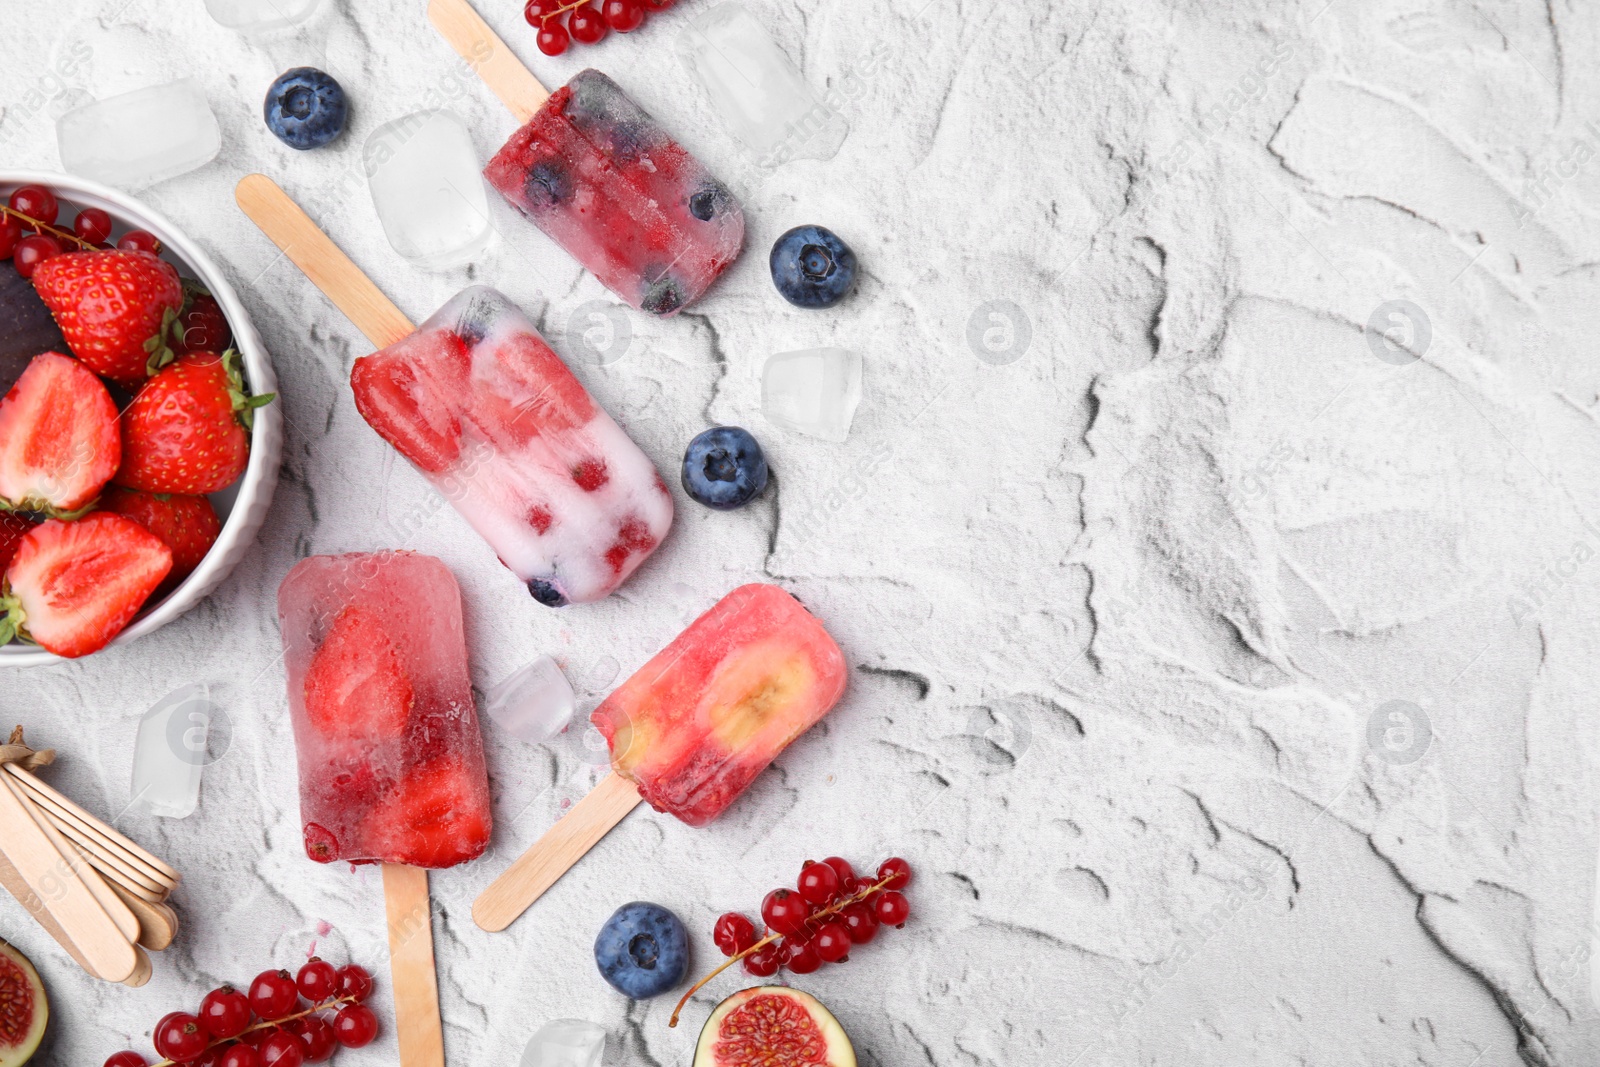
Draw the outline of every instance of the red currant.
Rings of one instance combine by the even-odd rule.
[[[204,1051],[209,1043],[209,1037],[196,1016],[182,1012],[173,1012],[163,1017],[157,1025],[153,1033],[153,1042],[157,1053],[165,1058],[180,1062],[196,1060]]]
[[[811,904],[822,906],[829,904],[838,897],[840,887],[838,873],[828,864],[808,861],[803,868],[798,880],[798,890],[801,897]]]
[[[59,212],[59,203],[54,194],[47,188],[37,185],[27,185],[19,188],[12,193],[8,203],[12,209],[29,218],[52,226],[56,222]]]
[[[885,861],[878,867],[877,878],[880,882],[887,878],[886,888],[890,890],[902,890],[912,881],[912,873],[910,865],[904,860],[896,857]]]
[[[572,11],[568,21],[568,28],[572,38],[581,43],[593,45],[599,43],[607,34],[609,28],[599,8],[591,2]]]
[[[224,1039],[236,1037],[251,1024],[251,1007],[247,997],[232,987],[226,985],[209,993],[202,1000],[198,1015],[202,1025],[209,1034],[215,1038]]]
[[[22,225],[11,215],[0,215],[0,259],[10,258],[17,244],[22,238]]]
[[[782,950],[778,942],[771,942],[743,959],[744,969],[753,976],[763,978],[772,976],[778,971],[782,961]]]
[[[109,239],[112,227],[112,219],[108,212],[98,208],[85,208],[78,213],[74,220],[73,231],[79,238],[97,245]]]
[[[159,240],[147,231],[133,230],[124,234],[117,242],[117,249],[129,251],[142,251],[154,254],[159,254],[161,247]]]
[[[838,921],[830,921],[821,926],[812,940],[818,955],[823,962],[834,963],[841,962],[847,959],[850,950],[851,940],[848,929]]]
[[[309,1016],[294,1023],[294,1031],[306,1045],[306,1061],[312,1063],[321,1063],[331,1058],[339,1045],[332,1026],[324,1019],[318,1016]]]
[[[273,1031],[259,1048],[259,1055],[262,1067],[301,1067],[306,1058],[306,1046],[298,1036],[286,1030]]]
[[[201,1055],[198,1059],[191,1061],[184,1067],[220,1067],[222,1048],[210,1048]]]
[[[300,969],[296,981],[299,993],[313,1004],[319,1004],[333,997],[336,993],[338,985],[338,972],[331,964],[318,958],[314,958]]]
[[[910,905],[903,895],[894,891],[886,891],[877,897],[875,904],[875,916],[881,924],[898,927],[903,926],[910,914]]]
[[[38,266],[48,259],[61,254],[63,250],[55,237],[41,234],[33,234],[21,239],[14,248],[13,258],[15,269],[24,278],[31,278]]]
[[[676,0],[644,0],[645,5],[652,10],[660,11],[670,9],[674,4]]]
[[[537,35],[536,42],[539,49],[543,54],[553,57],[562,55],[567,49],[570,43],[570,37],[566,28],[558,21],[550,20],[543,23]]]
[[[358,1003],[366,1000],[372,991],[373,982],[369,973],[359,965],[350,964],[338,971],[338,997],[348,998]]]
[[[782,949],[783,965],[792,972],[798,975],[810,974],[821,966],[821,959],[813,942],[807,939],[791,937],[782,940]]]
[[[727,913],[720,917],[714,927],[714,941],[725,956],[734,956],[748,948],[758,940],[754,926],[744,915],[737,913]]]
[[[604,0],[602,14],[607,24],[613,29],[621,33],[629,32],[641,25],[646,15],[639,0]]]
[[[260,1067],[260,1056],[256,1048],[248,1044],[234,1044],[224,1051],[219,1067]]]
[[[859,887],[859,880],[851,865],[845,859],[836,856],[825,858],[822,862],[833,869],[838,878],[840,894],[847,895],[854,893]]]
[[[267,1028],[249,1030],[240,1036],[239,1040],[258,1050],[270,1032]]]
[[[103,1067],[147,1067],[148,1062],[145,1057],[134,1051],[129,1050],[115,1053],[106,1060]]]
[[[335,1035],[339,1043],[348,1048],[360,1048],[370,1043],[377,1036],[378,1024],[375,1014],[367,1007],[358,1004],[348,1006],[341,1010],[336,1017],[333,1026]]]
[[[786,888],[780,888],[769,893],[764,899],[761,910],[764,921],[771,930],[784,935],[792,935],[801,931],[810,912],[810,907],[797,893]]]
[[[286,970],[264,971],[251,984],[248,996],[251,1007],[260,1018],[267,1021],[273,1021],[284,1018],[293,1012],[299,1000],[299,990],[294,980]]]
[[[529,25],[539,28],[542,24],[542,19],[547,15],[556,10],[559,5],[559,0],[528,0],[524,10],[524,16]]]
[[[878,931],[879,923],[872,909],[864,903],[858,903],[847,906],[840,914],[839,920],[847,930],[850,940],[856,944],[865,944],[873,940]]]

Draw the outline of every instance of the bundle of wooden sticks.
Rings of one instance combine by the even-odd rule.
[[[161,951],[171,944],[178,930],[178,917],[166,900],[181,878],[177,871],[34,776],[32,772],[54,760],[54,750],[35,751],[25,746],[20,725],[0,749],[0,881],[89,975],[136,988],[149,980],[152,964],[144,950]]]

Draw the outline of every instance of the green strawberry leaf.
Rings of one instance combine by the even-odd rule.
[[[7,595],[0,598],[0,612],[5,612],[0,617],[0,645],[8,644],[20,637],[25,638],[22,627],[27,617],[20,602],[15,596]]]
[[[248,430],[253,430],[254,414],[255,409],[265,406],[277,398],[275,393],[263,394],[259,396],[251,396],[246,391],[239,364],[240,354],[234,349],[229,348],[222,356],[223,365],[227,373],[230,399],[234,410],[241,424]]]
[[[143,349],[149,354],[146,365],[147,375],[152,376],[175,359],[176,355],[167,342],[168,335],[178,337],[178,315],[172,308],[166,308],[163,312],[162,322],[156,334],[144,342]]]

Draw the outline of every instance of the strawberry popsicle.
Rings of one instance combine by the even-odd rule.
[[[634,782],[644,800],[692,826],[702,826],[719,816],[790,743],[828,713],[843,693],[848,673],[842,653],[818,620],[781,587],[752,583],[733,590],[626,681],[593,712],[591,719],[610,744],[614,772]]]
[[[437,559],[409,551],[309,557],[295,566],[280,585],[278,602],[301,784],[301,812],[308,855],[316,861],[380,862],[442,869],[480,856],[488,846],[492,819],[482,741],[470,687],[459,590],[452,573]]]
[[[729,593],[633,675],[595,710],[591,719],[609,743],[613,771],[478,897],[473,908],[474,922],[487,931],[503,931],[642,800],[692,826],[703,826],[720,815],[791,742],[825,716],[841,697],[849,675],[842,652],[819,621],[781,587],[750,583]]]
[[[697,299],[740,253],[744,232],[743,211],[733,195],[607,76],[593,69],[582,71],[550,96],[528,122],[512,135],[483,171],[487,180],[529,219],[629,305],[658,315],[669,316]]]
[[[650,460],[593,399],[515,305],[492,288],[474,285],[458,294],[410,336],[356,362],[351,377],[357,407],[368,423],[426,476],[480,534],[541,603],[552,606],[595,601],[615,590],[664,539],[674,516],[670,493]]]

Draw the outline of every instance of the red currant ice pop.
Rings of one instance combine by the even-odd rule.
[[[516,306],[492,287],[472,286],[458,294],[410,336],[356,362],[351,379],[357,407],[368,423],[439,489],[541,603],[552,606],[595,601],[615,590],[663,540],[673,520],[673,502],[653,463],[594,400]]]
[[[744,213],[734,196],[611,79],[594,69],[583,71],[548,95],[465,0],[429,0],[429,18],[523,123],[485,168],[486,179],[537,226],[629,305],[662,316],[672,315],[700,297],[740,253],[744,234]]]
[[[301,784],[301,812],[308,855],[316,861],[380,862],[442,869],[481,855],[489,843],[492,819],[482,740],[471,692],[458,586],[448,568],[435,558],[409,551],[309,557],[295,566],[280,585],[278,603]]]

